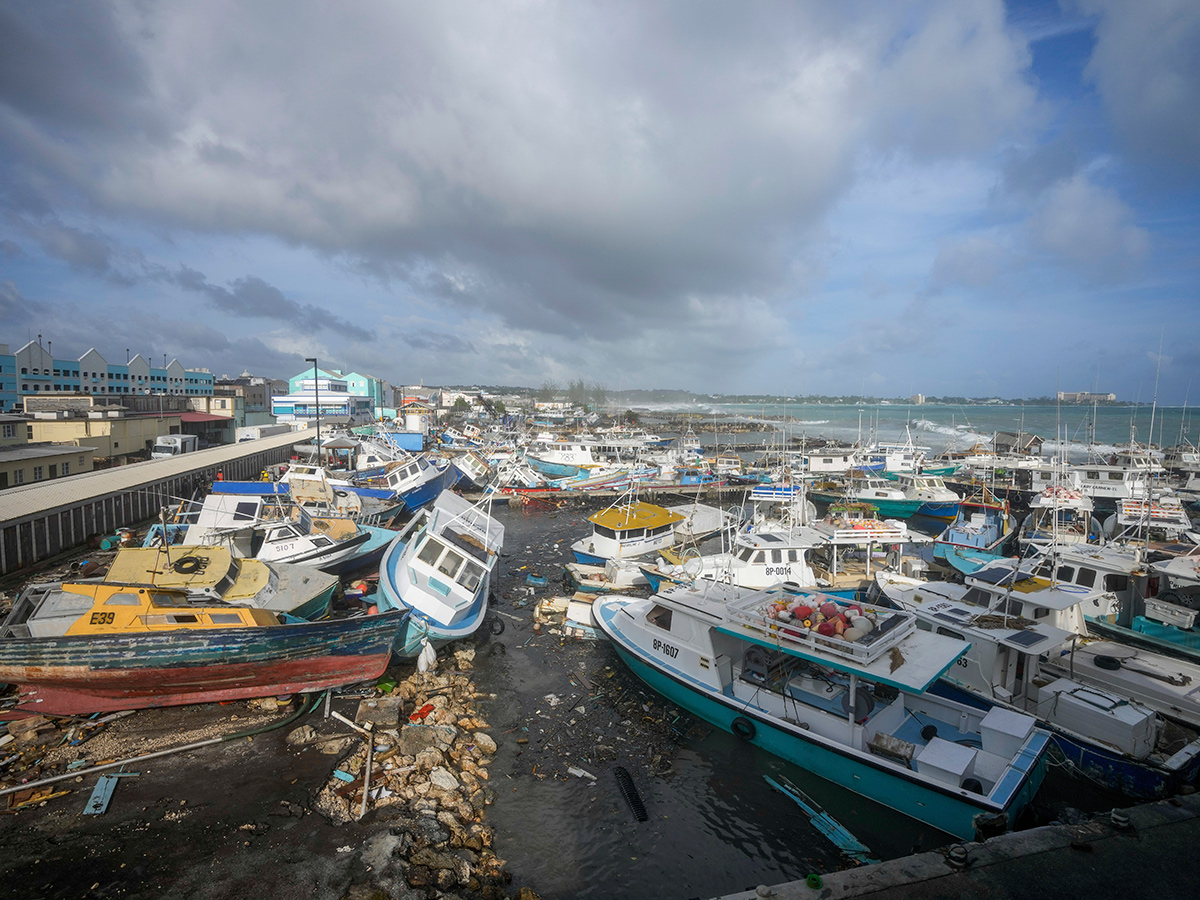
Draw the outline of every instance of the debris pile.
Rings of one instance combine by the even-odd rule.
[[[511,876],[493,850],[493,830],[482,822],[485,808],[495,801],[488,770],[497,748],[474,704],[478,696],[468,676],[475,650],[459,649],[453,656],[454,671],[413,673],[396,684],[389,695],[362,699],[354,721],[355,730],[362,738],[341,761],[316,799],[315,808],[337,825],[372,816],[378,821],[387,821],[398,841],[377,881],[402,880],[408,889],[471,892],[485,898],[507,898]],[[295,730],[288,738],[293,747],[324,746],[311,728]]]

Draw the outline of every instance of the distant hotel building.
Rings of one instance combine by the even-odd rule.
[[[921,405],[925,404],[926,400],[925,395],[918,393],[911,396],[909,401],[914,405]]]
[[[1113,393],[1069,392],[1058,391],[1057,394],[1058,401],[1072,403],[1115,402],[1118,397]]]
[[[175,359],[160,368],[153,366],[139,353],[122,365],[110,364],[93,348],[77,359],[53,358],[50,341],[43,348],[40,336],[12,354],[7,344],[0,344],[0,411],[14,411],[22,406],[22,397],[73,394],[89,394],[115,398],[131,395],[172,395],[210,398],[213,394],[213,374],[206,369],[186,369]]]

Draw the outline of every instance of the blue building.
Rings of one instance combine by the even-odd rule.
[[[11,354],[8,344],[0,344],[0,411],[20,409],[22,397],[73,394],[90,394],[116,398],[127,395],[149,395],[153,394],[212,397],[213,393],[213,374],[204,369],[186,369],[175,359],[158,369],[138,353],[124,364],[109,363],[96,349],[90,349],[78,359],[53,357],[50,341],[43,348],[40,336]]]

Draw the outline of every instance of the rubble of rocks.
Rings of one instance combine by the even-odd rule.
[[[349,753],[340,760],[333,776],[316,797],[314,809],[338,825],[369,817],[375,822],[385,821],[394,840],[386,859],[373,872],[376,886],[392,896],[467,896],[508,899],[511,876],[493,850],[494,831],[484,823],[484,809],[495,801],[488,770],[497,746],[474,705],[479,696],[466,673],[472,666],[475,650],[467,647],[444,659],[445,671],[415,672],[397,683],[388,696],[362,699],[355,720],[360,730]],[[297,748],[327,744],[311,726],[302,726],[288,735],[288,743]],[[525,887],[514,896],[529,900],[537,896]]]

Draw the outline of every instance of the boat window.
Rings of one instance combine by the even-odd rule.
[[[418,554],[418,559],[422,562],[433,567],[444,548],[440,543],[432,538],[428,538]]]
[[[141,602],[137,595],[126,593],[119,593],[111,596],[106,600],[104,605],[140,606]]]
[[[244,520],[253,520],[256,516],[258,504],[254,502],[238,502],[235,507],[233,518],[235,521]]]
[[[167,592],[151,592],[149,598],[152,606],[159,607],[186,607],[190,605],[185,594],[181,593]]]
[[[765,551],[758,551],[753,561],[757,564],[764,564],[766,560],[766,556]]]
[[[209,618],[212,624],[217,625],[234,625],[241,624],[242,620],[240,615],[235,613],[212,613]]]
[[[634,528],[626,530],[623,534],[623,538],[628,539],[641,538],[645,536],[646,532],[646,528]]]
[[[1076,578],[1076,584],[1087,587],[1092,587],[1095,583],[1097,572],[1089,568],[1080,568]]]
[[[937,634],[951,637],[960,640],[965,640],[965,638],[962,634],[947,628],[943,626],[939,626],[936,630]]]
[[[1085,477],[1090,480],[1099,480],[1099,471],[1085,471]]]
[[[1110,481],[1119,481],[1124,480],[1124,473],[1117,471],[1119,472],[1109,472],[1108,477]]]
[[[457,581],[469,591],[474,592],[477,588],[483,577],[485,570],[478,565],[468,560],[458,576]]]
[[[465,560],[463,556],[456,552],[448,549],[437,566],[438,571],[450,578],[455,578],[463,564]]]
[[[1075,571],[1074,567],[1064,565],[1059,567],[1056,574],[1057,580],[1065,582],[1073,582]]]
[[[971,587],[965,593],[962,598],[962,602],[973,605],[982,606],[986,606],[990,604],[991,598],[991,594],[981,588],[975,587]]]
[[[737,556],[744,562],[749,562],[754,554],[753,548],[744,548]]]
[[[1050,610],[1042,607],[1035,607],[1032,614],[1034,619],[1041,619],[1046,618],[1050,614]]]
[[[772,563],[778,563],[782,562],[782,551],[777,549],[771,551],[771,559]]]
[[[617,539],[617,534],[613,529],[600,525],[594,525],[594,533],[599,536],[611,539]]]
[[[1107,591],[1122,592],[1128,590],[1129,584],[1129,580],[1128,576],[1124,574],[1111,573],[1105,575],[1103,579],[1103,589]]]
[[[916,623],[918,630],[927,631],[927,632],[932,630],[932,626],[929,622],[922,620],[918,619]]]
[[[668,608],[656,604],[646,616],[646,621],[651,624],[664,630],[670,631],[672,615],[672,611]]]
[[[316,536],[312,542],[313,546],[319,548],[329,546],[335,543],[330,539],[323,536]]]
[[[787,553],[788,562],[794,563],[799,561],[799,552],[794,549],[790,549]]]

